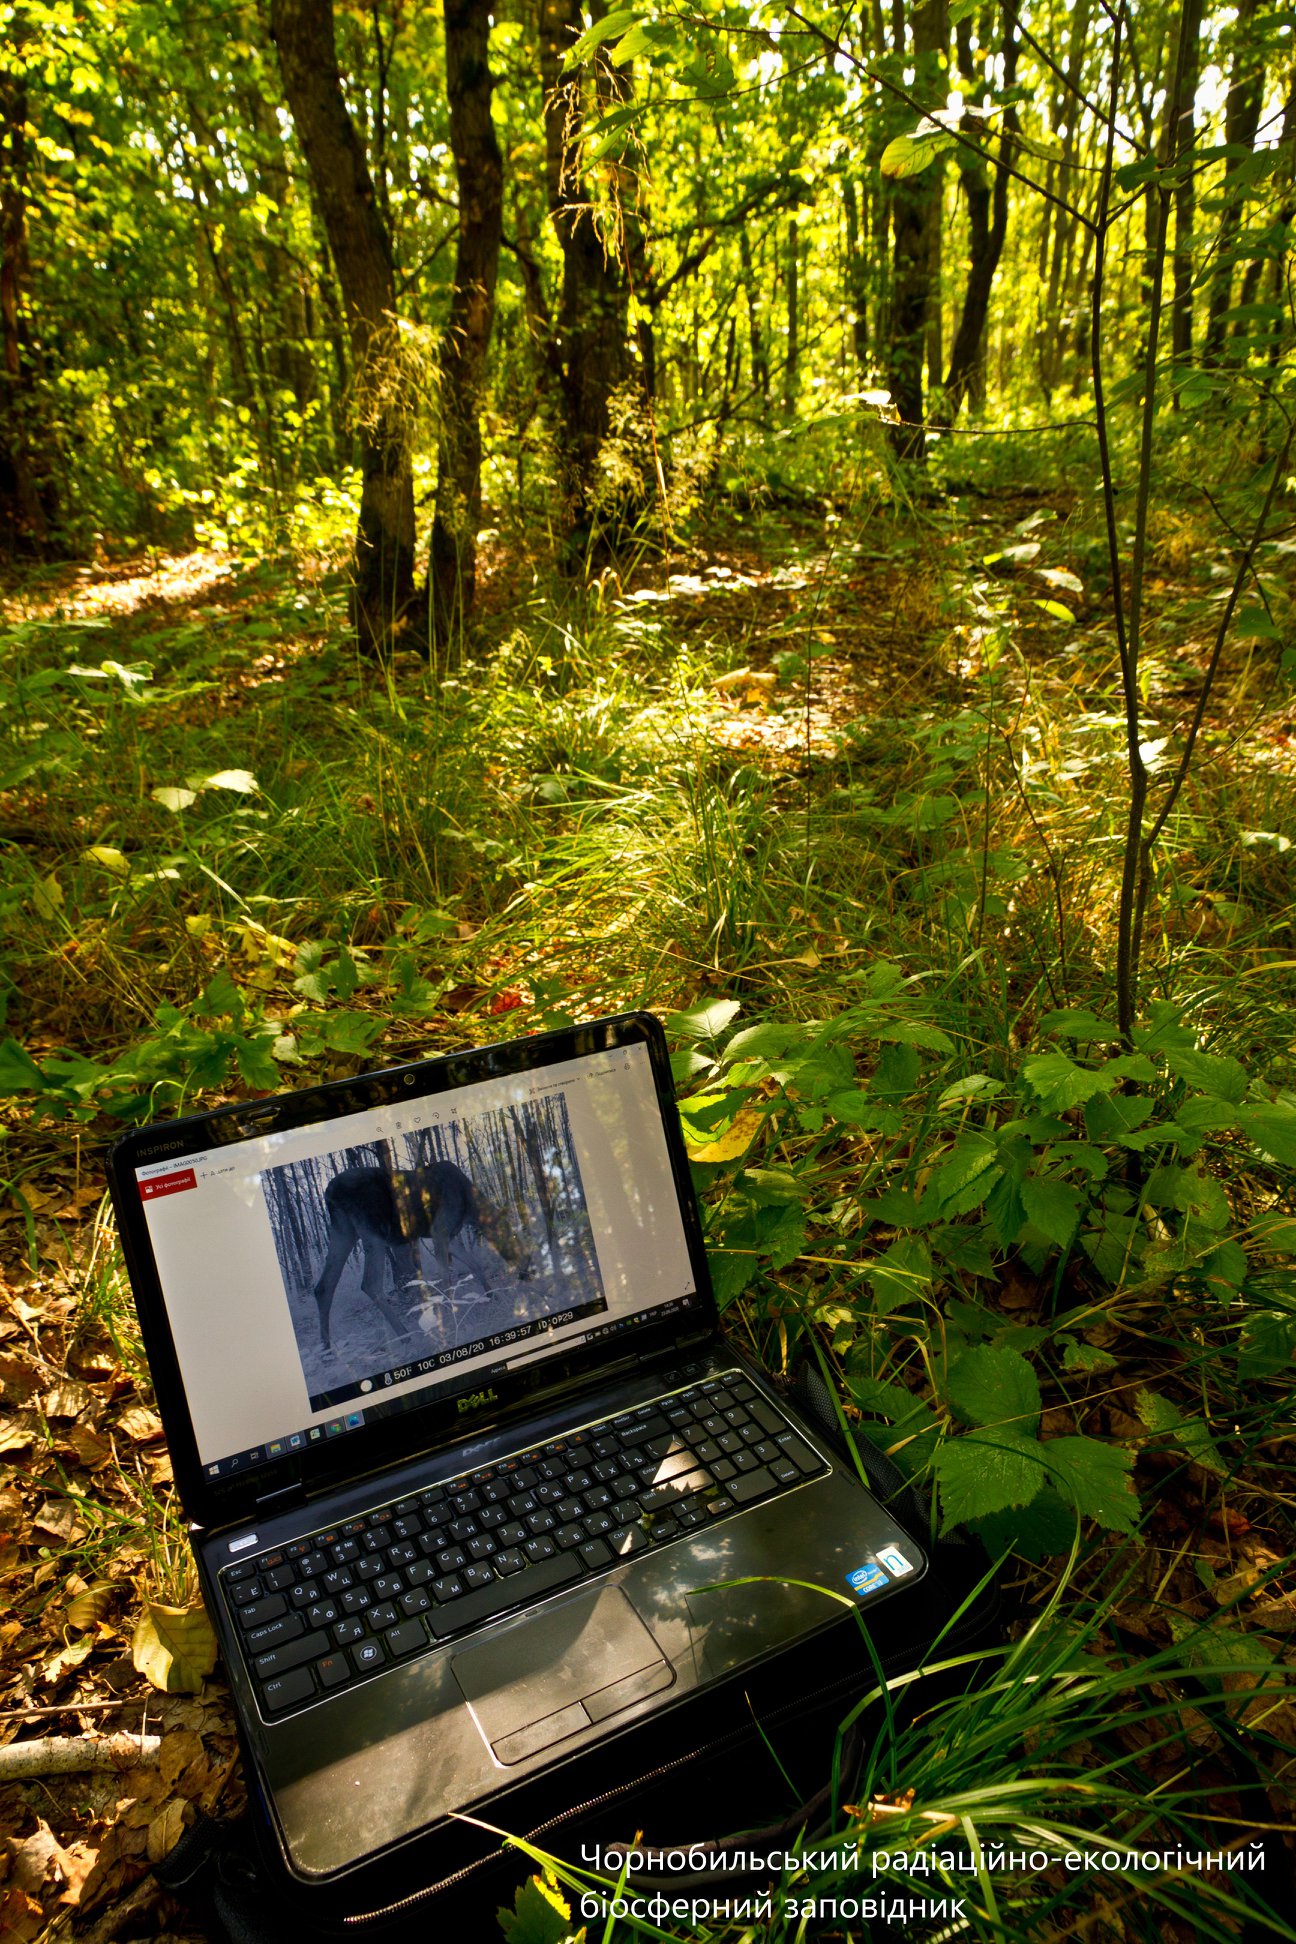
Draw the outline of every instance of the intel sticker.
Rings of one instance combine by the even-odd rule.
[[[862,1596],[889,1584],[887,1575],[879,1565],[870,1562],[853,1570],[846,1575],[847,1583],[856,1594]]]
[[[888,1573],[895,1577],[902,1577],[914,1571],[914,1565],[897,1545],[890,1545],[879,1549],[877,1557]]]

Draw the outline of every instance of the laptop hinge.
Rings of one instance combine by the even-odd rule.
[[[301,1481],[294,1481],[288,1485],[258,1497],[255,1502],[257,1516],[263,1516],[288,1509],[298,1503],[304,1503],[306,1498],[305,1488]]]

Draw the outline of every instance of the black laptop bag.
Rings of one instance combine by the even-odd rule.
[[[928,1514],[893,1462],[858,1435],[851,1442],[875,1494],[929,1550],[927,1575],[868,1615],[869,1653],[854,1617],[552,1769],[491,1804],[492,1827],[455,1817],[341,1883],[310,1890],[291,1880],[278,1860],[268,1815],[254,1793],[244,1816],[192,1827],[156,1872],[160,1882],[188,1905],[213,1944],[281,1944],[286,1937],[426,1941],[431,1934],[490,1938],[496,1914],[536,1866],[523,1850],[502,1841],[501,1831],[582,1870],[596,1852],[700,1850],[709,1864],[703,1873],[633,1877],[633,1891],[705,1898],[752,1886],[750,1856],[812,1842],[851,1796],[863,1750],[883,1725],[882,1709],[866,1710],[843,1735],[840,1724],[883,1675],[888,1681],[933,1662],[937,1670],[906,1686],[891,1709],[897,1721],[975,1678],[976,1666],[941,1672],[942,1664],[993,1645],[1001,1633],[999,1583],[980,1546],[962,1536],[932,1541]],[[793,1400],[825,1438],[849,1455],[827,1387],[816,1368],[803,1367]]]

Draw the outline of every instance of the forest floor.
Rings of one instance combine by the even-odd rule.
[[[735,999],[742,1023],[820,1018],[855,1002],[879,962],[900,966],[959,1055],[930,1085],[911,1076],[900,1144],[919,1152],[941,1089],[972,1067],[1006,1071],[1060,1007],[1109,1013],[1122,734],[1100,551],[1061,489],[845,517],[815,507],[729,514],[621,578],[542,598],[498,567],[476,657],[438,685],[411,655],[384,680],[345,648],[337,586],[200,552],[32,573],[0,590],[9,725],[0,759],[5,957],[7,1132],[0,1219],[0,1754],[43,1736],[161,1736],[151,1755],[103,1772],[0,1782],[0,1931],[21,1941],[196,1936],[147,1873],[197,1812],[225,1814],[243,1800],[233,1721],[220,1671],[168,1694],[140,1669],[181,1680],[156,1634],[196,1597],[170,1470],[103,1191],[104,1145],[147,1107],[220,1101],[633,1005],[675,1010]],[[1012,1250],[994,1267],[950,1268],[940,1287],[1034,1348],[1060,1298],[1087,1304],[1084,1358],[1044,1379],[1042,1432],[1098,1438],[1132,1456],[1144,1514],[1136,1552],[1091,1527],[1075,1559],[1054,1546],[1006,1567],[1020,1630],[1066,1583],[1109,1665],[1150,1655],[1171,1705],[1111,1718],[1088,1764],[1168,1795],[1212,1851],[1265,1832],[1269,1894],[1289,1875],[1296,1814],[1296,1719],[1285,1687],[1296,1623],[1291,1434],[1282,1357],[1246,1383],[1192,1289],[1029,1273]],[[1185,812],[1170,832],[1147,993],[1192,1007],[1216,1046],[1268,1085],[1292,1086],[1296,731],[1268,642],[1230,646]],[[815,1332],[848,1372],[865,1335],[820,1244],[765,1261],[729,1310],[735,1330],[782,1373]],[[1213,551],[1185,513],[1159,530],[1148,705],[1174,737],[1209,649]],[[1208,1668],[1190,1699],[1165,1650],[1223,1614],[1237,1668]],[[1238,1151],[1226,1159],[1235,1225],[1284,1204],[1269,1172]],[[1107,1886],[1085,1904],[1093,1937],[1146,1936],[1147,1916]],[[823,1209],[841,1209],[859,1143],[814,1155]],[[1081,1914],[1057,1891],[1057,1910],[1020,1935],[1075,1935]],[[1186,1910],[1160,1909],[1156,1934],[1174,1940],[1240,1929],[1200,1930]],[[1283,1318],[1293,1300],[1269,1263],[1263,1314]],[[723,1203],[730,1177],[704,1165],[703,1185]],[[797,1166],[792,1140],[770,1162]]]

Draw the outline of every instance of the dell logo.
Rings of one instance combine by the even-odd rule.
[[[497,1393],[493,1388],[475,1392],[457,1400],[457,1411],[461,1413],[481,1408],[491,1403],[498,1401]]]

